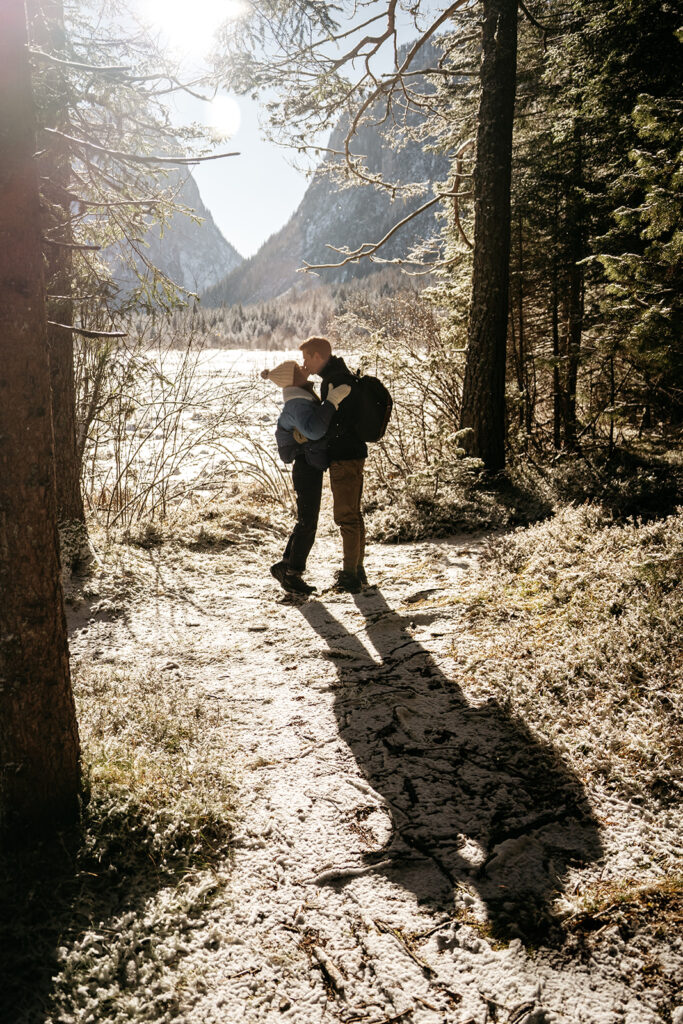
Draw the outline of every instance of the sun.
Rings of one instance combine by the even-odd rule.
[[[218,95],[209,104],[206,117],[206,122],[212,133],[218,139],[228,139],[235,135],[239,129],[241,122],[241,112],[238,102],[234,97],[225,95]]]
[[[214,41],[216,31],[226,20],[235,20],[246,14],[247,8],[246,0],[192,0],[191,5],[184,0],[142,0],[141,6],[143,17],[160,34],[166,45],[180,56],[199,57],[208,53]]]

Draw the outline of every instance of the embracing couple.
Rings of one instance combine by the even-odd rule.
[[[316,535],[321,500],[323,473],[329,467],[334,521],[340,528],[343,550],[343,568],[335,573],[335,589],[358,593],[367,580],[364,568],[365,532],[361,509],[364,463],[367,456],[367,444],[358,437],[354,427],[352,403],[343,404],[358,382],[341,358],[333,355],[329,341],[321,337],[310,337],[300,347],[303,357],[303,367],[291,359],[263,372],[262,376],[282,388],[284,405],[277,424],[276,437],[280,456],[285,463],[293,463],[292,478],[297,503],[297,522],[288,541],[281,561],[272,566],[270,571],[286,592],[307,596],[315,590],[301,578]],[[321,377],[320,399],[316,394],[308,378],[313,374]]]

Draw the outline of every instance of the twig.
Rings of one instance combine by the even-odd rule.
[[[232,980],[238,978],[248,975],[252,975],[260,972],[262,968],[254,966],[243,970],[234,974],[227,976],[227,980]]]
[[[390,1017],[384,1018],[379,1021],[373,1021],[367,1023],[369,1024],[391,1024],[402,1019],[410,1013],[412,1013],[412,1008],[408,1008],[397,1015]]]
[[[333,989],[343,996],[345,993],[345,980],[336,966],[319,946],[311,945],[309,948],[312,955],[320,967],[325,978]]]
[[[416,939],[421,939],[426,938],[432,935],[443,928],[452,923],[452,919],[446,919],[446,920],[436,925],[432,928],[424,932],[418,933],[413,937]]]
[[[386,934],[390,934],[398,942],[413,961],[426,973],[431,976],[436,974],[435,970],[425,961],[420,958],[411,948],[407,940],[400,931],[380,920],[375,920],[374,922],[379,931]]]
[[[338,868],[333,868],[323,871],[316,876],[307,880],[308,882],[320,885],[333,881],[337,881],[349,877],[359,877],[392,864],[391,859],[386,859],[373,864],[360,867],[355,867],[351,866]]]

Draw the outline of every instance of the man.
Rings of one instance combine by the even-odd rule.
[[[332,492],[334,521],[340,528],[343,552],[343,568],[335,573],[335,589],[357,594],[367,581],[364,566],[365,532],[361,506],[364,466],[368,454],[366,444],[357,435],[354,428],[353,389],[358,381],[341,358],[333,355],[330,343],[325,337],[310,337],[300,345],[305,372],[322,377],[321,398],[325,402],[329,391],[342,385],[349,385],[352,390],[349,400],[340,405],[332,420],[326,437],[330,460],[330,483]]]

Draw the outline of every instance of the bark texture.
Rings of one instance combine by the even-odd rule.
[[[483,0],[481,91],[473,188],[475,209],[473,278],[468,336],[468,350],[460,425],[473,431],[467,444],[472,453],[480,457],[489,471],[503,469],[505,462],[505,382],[510,248],[510,198],[512,137],[516,76],[517,30],[517,0]]]
[[[80,483],[81,469],[76,440],[76,411],[72,331],[48,324],[47,337],[50,359],[58,521],[62,534],[62,559],[72,569],[89,557],[85,516]],[[72,260],[68,246],[73,240],[69,202],[63,198],[70,185],[70,162],[62,141],[51,137],[39,157],[39,176],[45,184],[42,208],[43,236],[51,241],[46,245],[45,258],[48,321],[67,325],[73,323]],[[64,28],[62,0],[29,0],[27,4],[31,42],[37,49],[60,56],[64,50]],[[71,129],[67,118],[68,96],[63,70],[58,65],[46,64],[40,68],[40,122],[68,133]]]
[[[26,14],[23,0],[5,0],[0,42],[0,240],[0,830],[7,835],[28,827],[42,829],[70,818],[77,813],[79,785],[79,744],[70,677],[57,536],[53,441],[37,170],[35,164],[35,120],[28,67]]]

